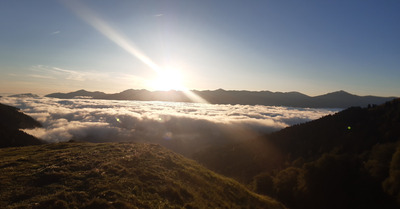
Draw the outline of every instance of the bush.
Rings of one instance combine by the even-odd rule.
[[[383,183],[383,188],[385,192],[395,198],[399,205],[400,203],[400,147],[399,147],[393,156],[392,159],[390,166],[390,172],[389,176]]]
[[[275,193],[279,200],[283,201],[284,202],[289,205],[295,205],[298,199],[299,194],[299,190],[302,180],[302,178],[303,170],[299,168],[293,167],[288,167],[277,174],[273,180],[274,190]]]
[[[254,191],[261,194],[268,195],[272,195],[274,192],[273,177],[268,173],[262,173],[254,177],[253,183]]]

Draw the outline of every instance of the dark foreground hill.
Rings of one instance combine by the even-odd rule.
[[[378,106],[370,106],[365,108],[353,107],[332,115],[326,116],[320,119],[286,128],[268,135],[262,139],[236,144],[213,148],[197,153],[195,159],[215,171],[250,184],[255,191],[275,197],[291,208],[400,208],[400,98]]]
[[[377,144],[395,143],[400,142],[400,99],[396,99],[378,106],[371,106],[367,108],[356,107],[352,107],[337,113],[333,115],[329,115],[313,121],[283,129],[268,136],[269,140],[283,151],[291,154],[291,158],[295,158],[302,157],[306,159],[314,159],[325,153],[334,149],[341,152],[350,154],[361,153],[370,149]]]
[[[20,130],[21,129],[28,129],[32,128],[41,127],[41,124],[32,118],[19,111],[19,109],[11,106],[0,104],[0,148],[5,147],[22,146],[43,144],[44,142]]]
[[[260,91],[229,91],[221,89],[213,91],[208,90],[202,91],[193,90],[193,92],[210,103],[213,104],[231,104],[254,105],[283,106],[321,108],[347,108],[353,106],[366,106],[369,104],[381,104],[387,101],[394,99],[394,97],[360,96],[354,95],[343,91],[339,91],[313,97],[297,92],[282,92]],[[114,100],[127,100],[150,101],[162,101],[185,102],[193,102],[183,91],[154,91],[129,89],[119,93],[111,94],[106,94],[102,92],[91,92],[83,90],[67,93],[55,93],[46,95],[46,97],[50,97],[66,99],[79,98],[105,99]]]
[[[70,142],[14,148],[2,148],[0,154],[0,208],[7,208],[263,208],[280,209],[285,208],[282,204],[266,196],[258,195],[249,191],[245,187],[233,180],[216,174],[192,161],[170,151],[158,145],[150,144],[116,143],[86,143]]]

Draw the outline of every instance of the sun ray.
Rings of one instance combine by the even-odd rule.
[[[71,0],[64,0],[63,3],[68,7],[79,17],[91,26],[110,40],[133,56],[138,59],[145,64],[151,69],[157,73],[159,78],[155,79],[160,81],[163,86],[162,88],[167,89],[181,90],[188,97],[195,102],[207,103],[207,101],[203,99],[182,85],[180,81],[180,75],[175,75],[176,77],[173,76],[169,70],[162,68],[154,62],[140,50],[126,37],[113,28],[103,20],[91,10],[82,3],[77,1]]]
[[[126,37],[113,28],[103,20],[91,10],[82,3],[72,0],[64,0],[64,4],[68,7],[79,17],[91,26],[110,40],[129,53],[144,63],[148,66],[153,70],[157,72],[160,72],[160,67],[142,52]]]

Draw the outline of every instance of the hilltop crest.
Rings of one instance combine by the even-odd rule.
[[[0,190],[0,206],[14,208],[156,208],[254,208],[285,209],[282,204],[266,196],[262,196],[251,192],[234,180],[218,175],[192,161],[170,151],[158,145],[150,144],[115,143],[99,143],[95,144],[75,142],[71,142],[19,148],[3,149],[0,153],[0,169],[2,180]]]

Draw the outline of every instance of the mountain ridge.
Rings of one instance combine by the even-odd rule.
[[[195,90],[191,91],[212,104],[226,104],[257,105],[280,106],[286,106],[310,108],[347,108],[353,106],[366,106],[370,104],[381,104],[396,98],[394,97],[362,96],[354,95],[342,90],[329,93],[317,96],[310,96],[296,91],[286,92],[256,91],[232,90],[216,89],[218,90],[207,90],[201,91]],[[193,102],[184,92],[175,90],[165,91],[150,91],[142,89],[138,90],[133,89],[129,89],[118,93],[108,94],[99,91],[91,92],[84,90],[79,90],[74,92],[64,93],[54,93],[45,95],[45,97],[49,97],[65,99],[82,98],[118,100],[158,101],[185,102]]]

